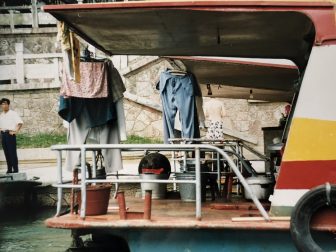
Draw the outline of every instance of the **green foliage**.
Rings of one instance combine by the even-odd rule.
[[[66,134],[44,133],[41,133],[32,135],[26,134],[18,134],[17,137],[17,148],[48,148],[53,145],[62,144],[67,144]],[[142,137],[134,135],[130,135],[127,140],[122,142],[122,143],[127,144],[149,144],[164,143],[161,139],[145,137]]]
[[[127,144],[153,144],[162,143],[164,142],[160,139],[155,138],[143,137],[135,135],[129,135],[127,138],[127,140],[122,142],[122,143]]]
[[[52,145],[61,144],[65,144],[67,143],[66,134],[43,133],[38,133],[40,134],[31,135],[27,134],[18,134],[17,137],[17,148],[48,148]]]

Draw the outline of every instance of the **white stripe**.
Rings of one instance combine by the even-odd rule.
[[[336,111],[335,113],[336,104],[336,45],[330,45],[326,46],[317,46],[313,47],[311,54],[301,87],[296,108],[295,110],[294,117],[328,120],[336,120]]]
[[[272,202],[272,206],[287,206],[294,207],[297,202],[309,189],[275,189],[273,195],[271,195],[269,200]]]

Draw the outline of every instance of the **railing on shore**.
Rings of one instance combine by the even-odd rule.
[[[56,216],[60,216],[62,199],[63,197],[63,188],[81,188],[81,198],[80,217],[85,220],[86,212],[86,188],[88,183],[170,183],[188,183],[195,184],[196,188],[196,219],[201,221],[201,174],[200,153],[201,151],[216,152],[224,158],[228,163],[230,167],[237,177],[244,188],[251,196],[251,198],[262,216],[263,216],[265,220],[270,220],[269,215],[263,207],[258,199],[253,192],[238,168],[234,162],[224,150],[212,145],[200,144],[180,144],[176,145],[166,144],[89,144],[85,145],[55,145],[50,148],[58,152],[57,159],[57,171],[58,183],[54,185],[57,189],[58,195],[57,209]],[[195,154],[195,180],[156,180],[134,179],[86,179],[86,151],[92,151],[94,152],[102,149],[119,149],[123,151],[156,150],[154,151],[193,151]],[[76,185],[72,184],[65,184],[62,177],[62,151],[80,151],[81,161],[81,177],[80,184]],[[95,167],[93,167],[93,171],[95,171]]]
[[[40,7],[37,3],[37,0],[32,0],[31,5],[27,6],[10,6],[0,7],[0,28],[9,28],[13,32],[18,28],[29,28],[36,29],[42,27],[56,27],[56,19],[51,16],[50,14],[42,12]]]
[[[59,87],[60,83],[60,66],[62,58],[62,54],[60,53],[27,54],[23,54],[23,43],[15,43],[15,55],[8,55],[0,56],[0,61],[15,61],[14,64],[1,64],[0,73],[0,80],[2,83],[2,85],[8,84],[9,85],[26,84],[30,82],[29,80],[38,79],[50,79],[50,84],[53,86]],[[33,60],[37,61],[41,59],[45,61],[50,61],[50,63],[36,63],[30,64],[24,62]],[[20,86],[20,88],[24,89],[24,86]]]

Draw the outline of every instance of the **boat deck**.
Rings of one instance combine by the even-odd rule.
[[[134,198],[126,198],[127,216],[126,220],[120,218],[119,213],[117,200],[111,200],[109,205],[107,215],[86,216],[84,220],[80,218],[79,214],[67,214],[57,217],[53,217],[46,220],[45,224],[49,227],[53,228],[74,229],[104,229],[109,228],[113,229],[136,228],[150,228],[154,229],[159,228],[190,229],[235,229],[258,230],[289,230],[290,225],[290,221],[289,217],[271,217],[271,221],[265,221],[261,216],[252,202],[227,203],[219,202],[202,202],[202,219],[198,221],[195,217],[195,202],[184,202],[180,200],[172,200],[168,199],[160,200],[152,200],[151,211],[151,220],[143,219],[144,203],[144,199]],[[312,222],[312,228],[316,230],[325,231],[336,231],[336,222],[335,213],[334,211],[322,216],[315,216]],[[264,205],[266,209],[270,206],[266,202]]]
[[[46,220],[47,227],[70,229],[110,228],[169,228],[178,228],[182,229],[191,228],[231,229],[249,229],[272,230],[289,230],[289,217],[284,217],[282,221],[276,220],[268,222],[263,220],[255,206],[250,202],[233,203],[213,202],[206,202],[202,203],[202,219],[198,221],[195,217],[195,202],[184,202],[180,200],[152,200],[151,213],[151,219],[147,220],[143,219],[144,200],[133,198],[126,198],[127,216],[126,220],[120,219],[119,213],[116,201],[109,205],[107,215],[87,216],[84,220],[80,218],[79,214],[68,214],[57,217],[53,217]],[[236,217],[244,217],[237,221],[232,221]],[[265,204],[266,208],[270,205]]]

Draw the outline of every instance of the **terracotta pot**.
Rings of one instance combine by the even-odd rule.
[[[91,185],[87,187],[87,191],[86,210],[86,214],[87,216],[98,215],[102,215],[107,213],[110,195],[111,185]],[[79,207],[81,204],[81,194],[79,190]]]

